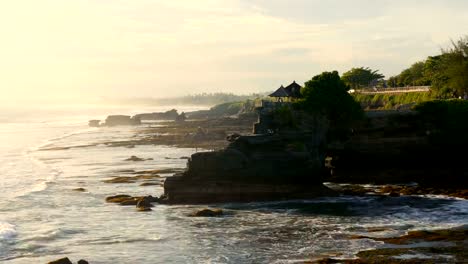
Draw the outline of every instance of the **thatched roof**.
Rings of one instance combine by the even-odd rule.
[[[289,93],[287,92],[283,86],[282,86],[276,90],[276,91],[269,95],[271,97],[289,97]]]
[[[294,81],[292,83],[285,88],[284,88],[290,97],[299,98],[301,97],[301,92],[300,92],[302,87]]]

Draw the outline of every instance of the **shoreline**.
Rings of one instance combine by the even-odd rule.
[[[168,127],[152,127],[135,130],[134,135],[142,138],[115,142],[101,143],[108,147],[126,147],[131,148],[136,145],[166,145],[176,147],[184,146],[205,148],[207,146],[211,147],[207,149],[223,149],[229,142],[225,139],[226,132],[223,134],[218,131],[209,129],[205,136],[207,137],[193,138],[197,135],[198,127],[201,124],[208,126],[222,121],[211,120],[213,121],[187,121],[182,126],[174,122],[163,122]],[[156,185],[160,186],[162,181],[171,174],[174,174],[183,171],[165,171],[165,176],[161,177],[152,177],[161,174],[161,171],[154,170],[142,171],[135,171],[135,169],[129,179],[124,177],[117,179],[119,176],[112,178],[103,179],[103,181],[116,179],[116,183],[122,184],[125,183],[137,183],[154,182],[159,181]],[[368,196],[370,188],[356,189],[350,189],[341,193],[358,196]],[[391,193],[402,190],[394,189],[386,189],[386,192],[380,191],[375,191],[373,195],[378,195],[384,197],[392,197]],[[224,127],[225,131],[239,129],[238,120],[228,120],[229,124]],[[339,259],[327,259],[320,262],[309,262],[312,263],[341,263]],[[252,121],[249,119],[241,129],[247,133],[252,128],[247,123]],[[424,195],[424,190],[417,190],[423,193],[413,193],[417,195]],[[383,189],[391,185],[382,185],[378,188]],[[367,262],[342,262],[345,263],[369,263]],[[136,206],[135,202],[131,202],[132,207]],[[196,209],[201,205],[194,205]],[[349,259],[345,261],[358,261]],[[180,133],[172,133],[177,130]],[[112,184],[112,182],[108,182],[104,184]],[[336,261],[334,262],[322,262],[324,261]],[[374,251],[379,252],[377,247]],[[400,262],[403,263],[413,263],[411,262]],[[179,157],[184,159],[189,157]],[[371,239],[369,238],[359,238],[362,239]],[[184,128],[179,130],[179,127]],[[212,135],[219,135],[215,137]],[[403,196],[406,194],[399,194]],[[309,263],[308,261],[303,263]]]

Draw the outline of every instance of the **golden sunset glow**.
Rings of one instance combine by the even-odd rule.
[[[367,65],[380,69],[386,75],[395,74],[412,62],[436,52],[451,38],[455,38],[467,32],[468,18],[467,1],[428,1],[422,6],[419,1],[363,1],[359,13],[352,1],[246,1],[238,0],[216,1],[102,0],[42,0],[17,0],[0,2],[0,61],[2,102],[88,100],[102,96],[133,97],[143,96],[162,97],[213,91],[247,93],[271,90],[285,79],[305,80],[323,70],[337,69],[342,71],[356,65]]]

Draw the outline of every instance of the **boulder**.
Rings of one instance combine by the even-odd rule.
[[[121,177],[116,177],[111,179],[105,180],[102,182],[109,183],[135,183],[137,179],[135,177],[123,176]]]
[[[48,264],[73,264],[68,257],[64,257],[66,258],[62,258],[54,261],[48,262]]]
[[[214,209],[205,208],[193,212],[188,216],[195,217],[214,217],[221,216],[223,215],[223,211],[220,209]]]
[[[153,210],[149,207],[137,207],[137,211],[144,212],[151,211]]]
[[[228,135],[226,138],[227,141],[232,142],[233,142],[238,139],[241,135],[237,133],[233,133],[235,134]]]
[[[141,120],[169,120],[176,121],[179,116],[179,115],[176,109],[174,109],[164,112],[158,112],[148,113],[138,114],[134,116],[134,118],[138,118]],[[181,115],[183,114],[185,117],[185,115],[186,114],[181,113]]]
[[[153,200],[151,196],[147,196],[138,199],[136,205],[137,208],[146,208],[153,207],[153,205],[151,204]]]
[[[127,200],[131,198],[133,198],[129,195],[114,195],[116,196],[112,196],[106,197],[106,202],[113,203],[119,203],[125,200]]]
[[[158,182],[143,182],[145,183],[141,183],[140,186],[159,186],[162,184]]]
[[[133,155],[134,156],[132,156],[129,158],[125,159],[125,161],[135,161],[133,162],[141,161],[145,161],[145,159],[141,158],[138,157]]]
[[[181,123],[179,122],[184,122],[187,118],[184,112],[181,113],[181,114],[176,117],[175,121]]]
[[[138,202],[138,198],[132,197],[132,198],[124,200],[119,203],[119,205],[124,206],[136,206]]]
[[[89,262],[85,260],[82,259],[77,262],[79,264],[89,264]]]
[[[98,120],[89,120],[88,125],[91,127],[98,127],[100,126],[100,122],[102,121]]]
[[[107,126],[112,126],[131,125],[139,125],[142,123],[141,122],[140,118],[136,117],[132,117],[124,115],[111,115],[106,118],[104,125]]]

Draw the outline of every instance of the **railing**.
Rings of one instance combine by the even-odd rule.
[[[362,89],[350,90],[350,93],[372,94],[387,93],[395,93],[416,92],[426,92],[430,91],[430,86],[409,86],[405,87],[399,87],[379,88],[366,88]]]

